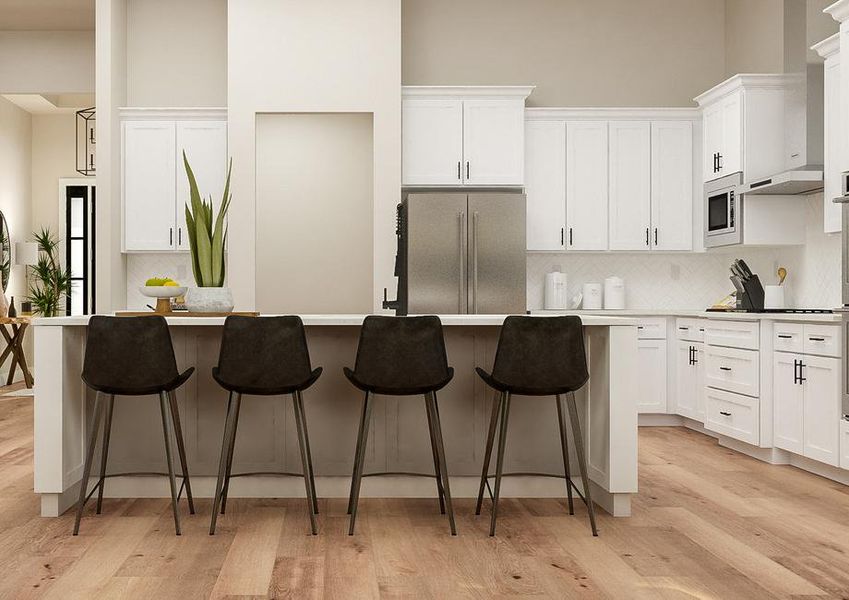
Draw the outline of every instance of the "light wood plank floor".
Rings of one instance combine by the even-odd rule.
[[[167,500],[106,500],[103,515],[84,518],[80,537],[71,537],[72,514],[49,520],[38,517],[38,500],[32,492],[32,399],[0,397],[0,598],[280,598],[492,598],[497,597],[588,598],[849,598],[849,488],[790,467],[770,466],[718,446],[713,439],[681,428],[649,428],[640,431],[640,489],[631,519],[616,519],[600,514],[600,538],[592,538],[583,506],[570,518],[562,500],[538,499],[504,501],[497,538],[487,537],[488,513],[474,518],[472,500],[456,501],[459,536],[451,539],[445,519],[438,514],[435,500],[363,500],[357,536],[347,537],[344,500],[321,501],[320,536],[310,537],[303,500],[232,500],[214,538],[207,535],[210,501],[199,501],[197,516],[184,516],[184,536],[175,537]]]

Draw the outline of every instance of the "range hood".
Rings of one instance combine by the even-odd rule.
[[[824,126],[824,96],[823,65],[820,61],[808,63],[806,2],[798,0],[783,0],[783,44],[784,48],[783,71],[787,82],[784,94],[783,125],[784,135],[784,164],[782,170],[770,176],[750,179],[744,171],[744,184],[737,190],[738,194],[759,195],[804,195],[823,190]]]

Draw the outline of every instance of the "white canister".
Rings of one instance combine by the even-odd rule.
[[[567,275],[558,271],[546,273],[545,279],[544,300],[544,309],[549,310],[564,310],[568,308],[567,295]]]
[[[597,310],[602,308],[602,285],[599,283],[585,283],[583,286],[583,304],[582,308],[586,310]]]
[[[617,277],[607,277],[604,282],[604,308],[607,310],[621,310],[625,308],[625,288],[624,279]]]
[[[785,296],[784,292],[785,286],[781,285],[766,285],[764,288],[764,309],[781,309],[785,308]]]

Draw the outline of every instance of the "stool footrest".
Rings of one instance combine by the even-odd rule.
[[[564,475],[546,473],[530,472],[512,472],[510,473],[503,473],[501,477],[510,476],[525,476],[546,477],[562,479],[566,480],[567,484],[581,499],[586,505],[587,503],[586,498],[580,489],[579,490],[572,480]],[[495,475],[490,475],[488,474],[485,479],[485,484],[491,500],[494,501],[494,494],[489,482],[489,478],[495,478]]]

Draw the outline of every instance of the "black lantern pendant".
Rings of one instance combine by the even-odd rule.
[[[83,175],[88,176],[95,176],[95,126],[96,120],[94,107],[76,111],[76,170]]]

